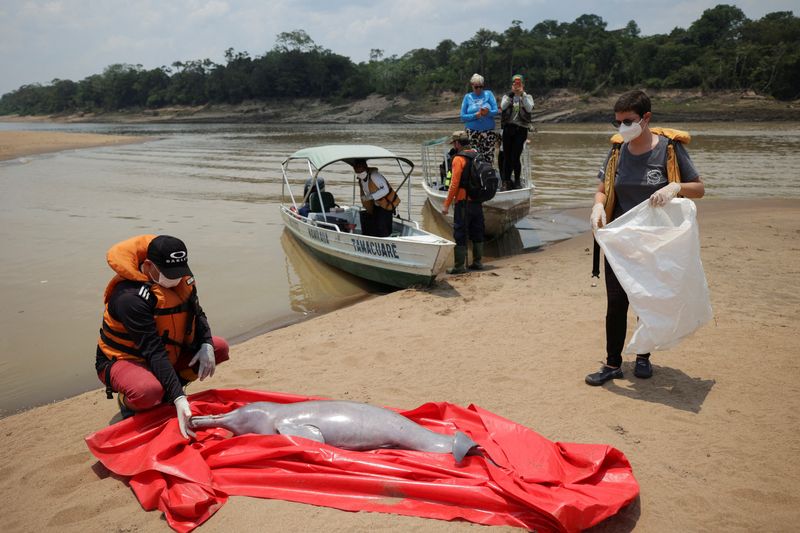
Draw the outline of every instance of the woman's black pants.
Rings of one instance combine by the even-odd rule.
[[[620,367],[622,363],[622,352],[625,340],[627,327],[627,315],[629,304],[628,297],[618,280],[609,263],[605,259],[605,280],[607,295],[606,336],[607,365],[613,367]],[[649,354],[637,354],[649,358]]]

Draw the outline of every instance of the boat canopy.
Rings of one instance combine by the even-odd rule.
[[[341,161],[351,164],[356,159],[372,160],[377,159],[390,159],[399,161],[408,164],[412,169],[414,166],[413,162],[407,158],[398,156],[384,148],[372,145],[325,145],[306,148],[299,150],[287,158],[284,162],[284,167],[290,160],[306,160],[314,167],[319,170],[331,164]]]
[[[293,161],[303,161],[308,167],[308,171],[312,179],[316,178],[325,167],[338,162],[343,162],[352,165],[355,160],[363,159],[369,162],[377,160],[391,160],[396,162],[399,171],[403,177],[402,182],[393,189],[398,193],[410,178],[415,165],[410,159],[396,155],[387,149],[372,145],[344,144],[337,145],[333,144],[306,148],[298,150],[283,161],[281,168],[283,174],[282,197],[287,187],[294,209],[299,209],[291,187],[287,173],[289,163]],[[408,219],[411,220],[411,188],[407,187],[407,193],[406,206]],[[353,202],[355,205],[356,195],[357,179],[353,180]],[[321,196],[321,192],[317,189],[320,198],[320,205],[324,205]],[[326,221],[328,215],[323,214]],[[306,198],[301,199],[305,202]]]

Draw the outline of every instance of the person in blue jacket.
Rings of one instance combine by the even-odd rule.
[[[495,131],[495,117],[498,112],[497,102],[492,92],[484,87],[484,77],[476,73],[471,77],[470,81],[473,91],[465,95],[462,102],[460,117],[465,126],[466,131],[470,137],[472,146],[490,163],[494,164],[494,153],[498,135]]]

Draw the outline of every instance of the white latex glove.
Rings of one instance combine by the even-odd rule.
[[[212,377],[215,371],[215,358],[213,345],[207,343],[203,343],[200,348],[191,360],[189,364],[190,367],[195,365],[199,360],[199,368],[197,373],[201,382],[207,377]]]
[[[593,230],[597,230],[598,228],[606,225],[606,215],[605,206],[599,202],[594,204],[590,217],[591,226]]]
[[[664,206],[677,196],[681,189],[681,185],[679,183],[673,182],[658,190],[651,195],[650,200],[650,205],[654,207],[659,206]]]
[[[189,429],[189,421],[192,415],[189,403],[185,395],[182,395],[175,399],[174,403],[176,408],[176,412],[179,424],[180,431],[183,437],[188,440],[191,437],[196,437],[195,433]]]

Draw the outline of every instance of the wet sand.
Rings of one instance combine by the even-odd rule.
[[[594,389],[582,381],[604,359],[604,287],[590,287],[591,236],[587,233],[539,252],[492,261],[490,271],[447,278],[431,289],[398,291],[251,339],[232,348],[231,358],[210,381],[191,385],[189,393],[212,387],[274,390],[410,408],[429,401],[471,402],[532,428],[551,440],[610,444],[626,454],[641,485],[640,499],[595,529],[600,531],[794,531],[800,518],[800,497],[797,493],[800,408],[800,364],[797,360],[800,299],[796,291],[800,256],[800,200],[698,200],[702,258],[711,293],[715,319],[671,351],[653,354],[654,378],[645,381],[633,377],[631,358],[625,359],[625,378]],[[109,474],[85,448],[84,436],[118,420],[117,406],[98,390],[0,419],[0,494],[4,502],[4,531],[167,531],[160,512],[144,512],[124,480]],[[368,513],[353,513],[294,503],[237,497],[232,499],[202,527],[202,531],[260,530],[303,531],[485,531],[473,524]],[[476,311],[489,326],[479,334],[462,330]]]
[[[150,139],[146,137],[136,137],[124,135],[113,135],[65,132],[15,131],[0,131],[0,161],[14,159],[24,156],[55,152],[65,150],[132,143],[139,142],[144,142]]]

